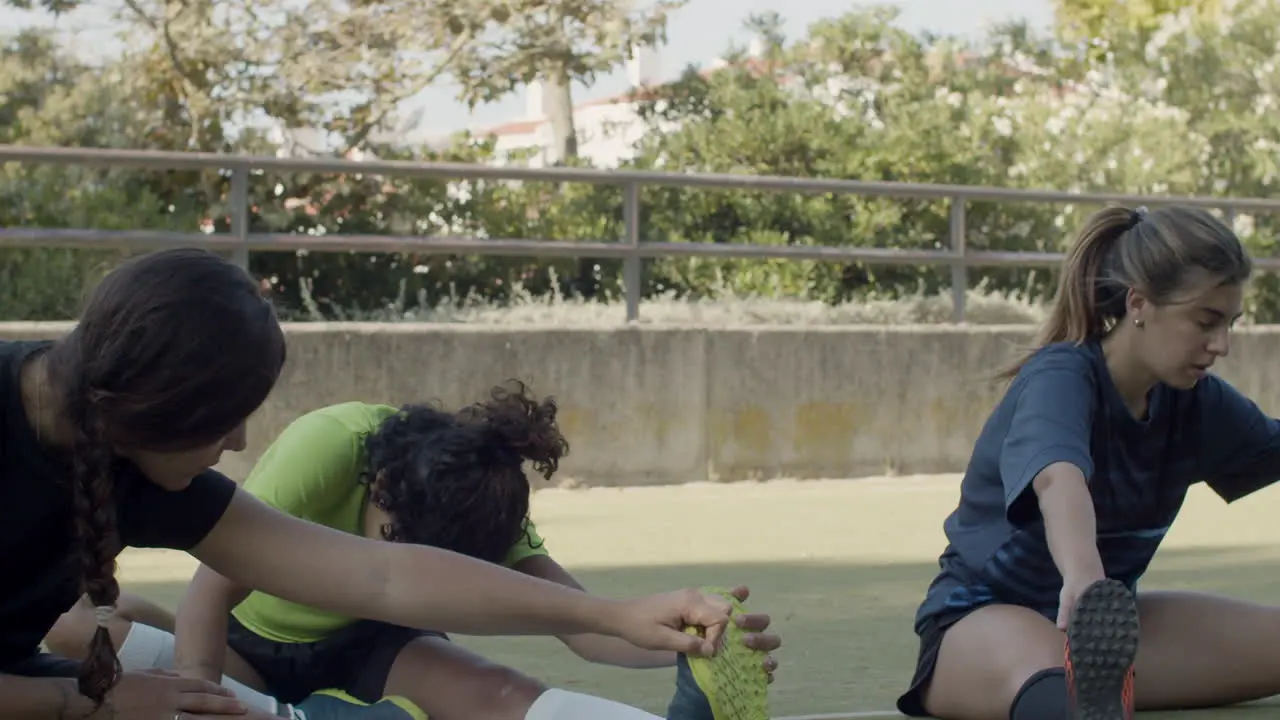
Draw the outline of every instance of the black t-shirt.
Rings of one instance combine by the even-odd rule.
[[[41,448],[23,408],[18,374],[25,360],[50,345],[46,342],[0,342],[0,668],[33,654],[58,617],[73,606],[81,594],[79,554],[74,541],[69,462]],[[124,546],[187,550],[199,543],[222,517],[236,489],[234,482],[213,470],[205,471],[181,492],[168,492],[148,480],[132,463],[119,458],[114,473],[119,535]]]

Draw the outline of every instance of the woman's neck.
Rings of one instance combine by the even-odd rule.
[[[1129,333],[1118,329],[1101,342],[1107,368],[1112,380],[1129,412],[1136,418],[1143,419],[1147,416],[1149,394],[1157,379],[1137,361]]]
[[[74,435],[73,430],[61,411],[60,393],[55,388],[50,378],[47,356],[40,354],[24,365],[20,373],[21,398],[28,422],[34,431],[41,446],[49,448],[66,448],[72,444]]]

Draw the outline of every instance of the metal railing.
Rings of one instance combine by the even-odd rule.
[[[230,172],[230,233],[74,229],[0,228],[0,246],[26,246],[151,248],[179,245],[231,250],[234,260],[246,267],[250,250],[398,252],[537,257],[623,258],[626,319],[633,322],[639,316],[642,259],[659,257],[772,258],[896,265],[950,265],[954,322],[963,322],[970,267],[1053,267],[1063,259],[1060,253],[967,250],[966,243],[966,204],[969,200],[1060,203],[1119,203],[1150,206],[1178,204],[1221,209],[1230,221],[1238,211],[1280,212],[1280,200],[1062,192],[973,186],[720,174],[689,174],[643,171],[557,168],[500,167],[471,164],[230,155],[224,154],[37,147],[0,145],[0,162],[143,168],[158,170],[212,169]],[[380,175],[445,179],[482,179],[588,183],[623,187],[624,238],[612,241],[558,241],[521,238],[501,239],[448,236],[311,235],[249,232],[248,178],[254,170],[265,171]],[[949,250],[847,247],[801,247],[734,244],[643,242],[640,230],[640,187],[647,185],[823,194],[832,193],[949,200]],[[1280,257],[1257,258],[1259,269],[1280,270]]]

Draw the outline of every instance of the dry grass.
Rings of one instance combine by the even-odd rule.
[[[739,296],[721,289],[708,298],[693,300],[678,299],[671,295],[645,299],[640,306],[641,324],[714,326],[727,325],[865,325],[934,324],[950,322],[953,304],[950,293],[920,294],[898,299],[872,299],[836,305],[815,301]],[[360,312],[319,307],[304,290],[303,296],[310,318],[346,321],[456,323],[494,325],[599,327],[617,325],[625,320],[625,305],[618,297],[592,301],[555,294],[536,296],[517,286],[510,304],[497,305],[475,296],[460,297],[433,307],[409,303],[403,297],[383,308]],[[1028,299],[1025,294],[992,292],[982,285],[966,293],[966,321],[978,325],[1037,324],[1044,317],[1045,307]]]
[[[936,557],[943,544],[941,521],[955,504],[956,476],[837,480],[539,491],[532,509],[554,555],[593,590],[618,597],[690,585],[748,583],[753,589],[752,607],[771,612],[786,642],[772,704],[776,716],[888,709],[913,668],[915,645],[910,623],[917,601],[936,569]],[[1203,589],[1280,605],[1280,577],[1270,570],[1280,558],[1280,490],[1270,489],[1229,508],[1203,487],[1196,487],[1143,586]],[[539,638],[459,638],[460,642],[494,659],[532,673],[554,685],[605,696],[662,713],[671,687],[669,671],[630,671],[587,665],[550,640]],[[129,551],[120,563],[126,586],[169,604],[176,602],[194,566],[186,556],[173,552]],[[1249,720],[1275,717],[1280,707],[1265,703],[1250,709],[1168,715],[1168,720]]]

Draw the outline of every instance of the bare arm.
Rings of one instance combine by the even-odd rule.
[[[247,708],[233,696],[232,692],[214,683],[157,671],[125,672],[99,708],[79,693],[74,680],[61,678],[31,678],[0,674],[0,720],[135,720],[178,717],[193,718],[237,717],[241,720],[269,720],[274,715]]]
[[[74,679],[31,678],[0,674],[0,720],[81,720],[93,709],[92,702],[78,693]]]
[[[227,617],[231,610],[248,596],[250,590],[229,580],[207,566],[201,564],[190,583],[176,616],[175,635],[175,669],[183,675],[220,683],[224,672],[227,638]]]
[[[377,541],[347,534],[278,512],[239,489],[221,520],[193,552],[198,559],[235,583],[303,604],[350,616],[374,619],[406,626],[473,635],[566,635],[586,633],[618,634],[625,620],[619,603],[444,550],[422,546]],[[669,643],[683,642],[669,635]]]
[[[1047,541],[1051,556],[1065,581],[1076,579],[1097,579],[1103,577],[1104,571],[1097,545],[1096,520],[1092,499],[1083,473],[1071,463],[1059,462],[1048,466],[1037,475],[1033,483],[1044,522]]]
[[[560,635],[559,639],[580,658],[595,663],[638,669],[673,667],[677,661],[675,653],[642,649],[616,637],[591,633]],[[514,569],[525,574],[579,590],[586,591],[571,574],[550,557],[545,555],[536,555],[523,559],[514,565]]]

